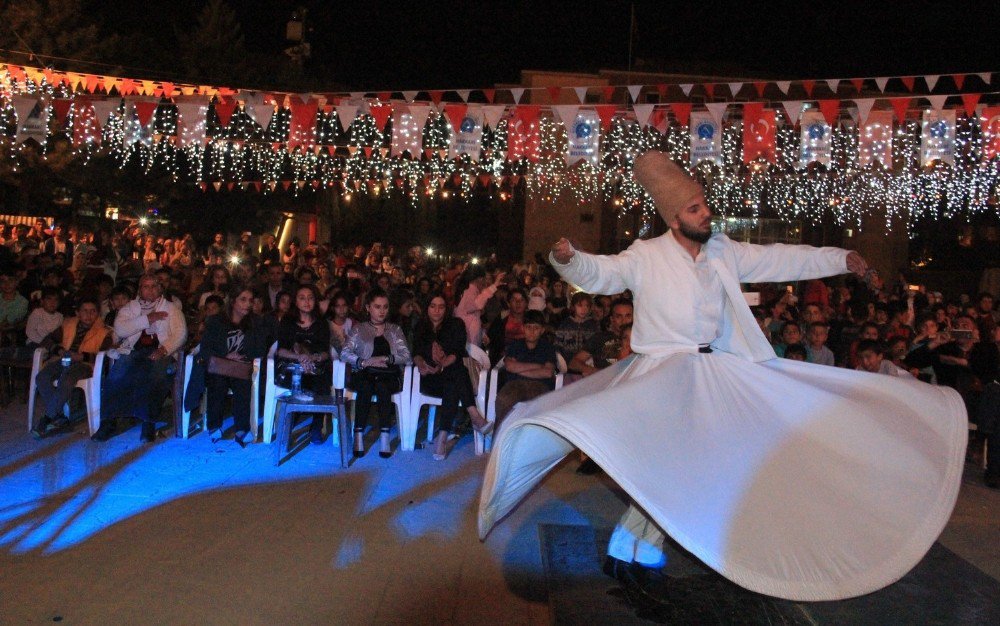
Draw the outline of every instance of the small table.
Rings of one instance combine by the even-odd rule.
[[[275,422],[277,427],[276,447],[274,453],[274,466],[278,466],[288,450],[289,440],[293,423],[292,416],[296,413],[331,413],[337,417],[340,446],[341,468],[348,467],[350,436],[343,409],[344,403],[343,390],[335,390],[336,396],[315,396],[312,400],[302,401],[286,397],[277,398]]]

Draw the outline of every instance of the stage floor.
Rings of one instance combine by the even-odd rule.
[[[0,622],[16,624],[61,621],[72,624],[147,623],[321,624],[344,623],[525,624],[572,623],[550,596],[542,539],[546,527],[582,527],[605,533],[625,508],[624,496],[606,477],[575,475],[576,460],[567,461],[482,543],[476,538],[475,515],[485,458],[475,458],[470,437],[460,439],[446,462],[434,462],[427,448],[382,459],[373,451],[343,471],[336,446],[306,446],[275,468],[270,445],[257,444],[241,450],[231,439],[213,445],[204,433],[187,440],[163,438],[151,445],[139,445],[136,427],[100,445],[78,431],[37,442],[26,433],[25,404],[16,401],[0,412]],[[981,486],[981,470],[969,465],[956,511],[939,542],[995,581],[1000,580],[1000,493]]]

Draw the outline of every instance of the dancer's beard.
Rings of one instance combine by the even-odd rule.
[[[679,221],[679,231],[687,238],[701,244],[705,244],[711,238],[712,234],[710,226],[707,230],[703,231],[692,228]]]

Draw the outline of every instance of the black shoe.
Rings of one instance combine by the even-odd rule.
[[[593,475],[601,471],[600,466],[595,463],[592,459],[588,458],[580,464],[576,470],[576,473],[582,475]]]
[[[155,440],[156,434],[156,428],[154,423],[143,421],[141,425],[140,440],[141,443],[151,443]]]
[[[669,578],[657,568],[647,567],[635,562],[627,562],[608,556],[601,569],[604,573],[619,582],[632,602],[638,606],[648,609],[654,606],[668,606],[671,601],[669,593]]]
[[[46,415],[41,417],[36,425],[31,429],[31,433],[34,438],[40,440],[47,436],[48,432],[48,427],[52,419]]]
[[[46,436],[60,433],[66,430],[70,427],[70,420],[63,416],[57,416],[46,426]]]
[[[116,422],[114,419],[108,419],[106,420],[102,420],[100,427],[91,437],[92,440],[96,442],[106,442],[117,433]]]

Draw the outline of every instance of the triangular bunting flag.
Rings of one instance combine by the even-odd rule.
[[[933,96],[925,96],[931,105],[934,110],[940,112],[943,108],[946,101],[948,97],[947,95],[935,95]]]
[[[230,98],[220,98],[215,105],[215,110],[218,117],[220,126],[224,128],[228,125],[237,105],[237,100]]]
[[[338,104],[335,109],[342,129],[346,132],[352,124],[357,114],[358,108],[357,104]]]
[[[912,92],[915,85],[915,76],[904,76],[899,78],[907,90]]]
[[[888,77],[877,77],[874,79],[879,90],[884,93],[887,84],[889,79]]]
[[[519,104],[525,90],[526,89],[518,87],[509,89],[515,104]]]
[[[802,85],[806,93],[809,97],[813,97],[812,96],[816,80],[803,80]]]
[[[175,87],[173,83],[163,81],[165,82],[161,82],[161,86],[164,96],[168,98],[172,98],[175,92]]]
[[[445,104],[445,114],[453,129],[459,129],[465,116],[468,106],[465,104],[454,104]]]
[[[556,118],[563,123],[566,128],[570,128],[575,122],[580,106],[578,105],[553,105],[552,108]]]
[[[392,113],[392,105],[385,103],[371,105],[369,111],[372,116],[378,129],[384,132],[386,124]]]
[[[111,113],[116,111],[120,104],[120,98],[108,98],[110,99],[96,100],[92,102],[95,112],[95,119],[102,128],[106,125],[108,119]]]
[[[861,93],[863,88],[865,79],[861,78],[854,78],[850,80],[852,85],[857,93]]]
[[[740,92],[742,88],[744,83],[740,82],[731,82],[733,83],[728,83],[732,96],[736,97],[739,92]]]
[[[417,97],[418,93],[417,91],[403,91],[402,94],[404,98],[407,103],[413,102],[413,100]]]
[[[468,98],[470,93],[470,90],[457,90],[456,92],[459,96],[462,101],[464,102],[468,102]]]
[[[645,128],[655,106],[654,104],[635,104],[633,107],[640,129]]]
[[[659,102],[665,101],[668,90],[668,85],[663,83],[656,84],[656,89],[659,96]]]
[[[910,98],[892,98],[890,101],[895,113],[898,122],[901,124],[905,123],[906,113],[910,102]]]
[[[482,92],[487,102],[493,104],[495,97],[495,89],[481,89]]]
[[[134,102],[137,117],[140,124],[144,127],[148,125],[158,105],[156,101],[138,100]]]
[[[781,91],[783,93],[787,95],[789,89],[792,81],[776,81],[775,85],[776,84]]]
[[[275,107],[272,103],[256,103],[248,104],[247,108],[250,115],[261,128],[267,129],[275,112]]]
[[[391,98],[392,93],[387,91],[383,91],[376,94],[377,99],[381,102],[388,102]]]
[[[803,103],[802,101],[783,101],[782,104],[788,118],[793,125],[797,124],[801,115]]]
[[[504,116],[506,109],[506,105],[492,105],[483,107],[484,119],[484,124],[495,130],[500,121]]]
[[[866,123],[875,100],[871,97],[866,99],[855,99],[854,101],[858,110],[858,118],[857,120],[858,124],[863,126]]]
[[[836,99],[825,99],[818,101],[819,107],[826,121],[831,127],[835,127],[839,118],[840,106],[840,100]]]
[[[422,132],[430,112],[431,107],[428,105],[422,105],[410,104],[408,112],[416,128]]]
[[[689,96],[691,91],[693,87],[693,84],[689,83],[685,84],[681,84],[679,85],[681,89],[683,94],[687,97]]]
[[[833,94],[837,94],[841,80],[839,79],[827,79],[826,82],[830,90]]]
[[[612,100],[615,89],[615,86],[609,86],[605,86],[602,90],[603,100],[605,102],[609,102]]]
[[[724,102],[718,103],[706,103],[705,106],[716,123],[721,125],[727,109],[728,103]]]
[[[692,107],[692,103],[671,103],[670,107],[679,124],[682,126],[688,126],[689,124]]]
[[[546,88],[548,93],[550,102],[554,104],[559,102],[561,91],[561,86],[550,86]]]
[[[578,102],[583,103],[585,102],[587,93],[588,91],[588,87],[574,87],[574,92],[577,94]]]
[[[991,72],[983,72],[981,73],[977,73],[977,75],[982,81],[987,86],[991,84]]]
[[[633,103],[638,102],[639,96],[641,91],[643,87],[642,85],[629,85],[627,89]]]
[[[927,85],[928,91],[933,91],[941,75],[925,75],[924,78]]]
[[[439,90],[434,90],[428,92],[430,98],[432,102],[436,105],[440,104],[443,96],[443,91]]]
[[[764,81],[754,81],[753,84],[756,90],[759,97],[763,97],[766,87],[767,83]]]
[[[954,82],[957,89],[962,90],[966,76],[965,74],[953,74],[951,76]]]
[[[68,99],[57,98],[53,100],[52,104],[56,125],[59,129],[63,126],[67,118],[72,101]]]
[[[606,132],[610,130],[613,118],[617,108],[615,104],[607,104],[603,105],[595,105],[595,109],[601,121],[602,130]]]
[[[93,93],[97,90],[100,83],[99,78],[95,75],[90,74],[86,74],[84,77],[84,87],[88,92]]]
[[[975,113],[976,107],[979,101],[981,94],[975,93],[970,94],[962,94],[963,107],[964,111],[968,117],[973,117]]]
[[[713,83],[703,83],[702,86],[704,90],[706,95],[710,98],[714,98],[714,94],[715,86]]]
[[[515,117],[521,122],[524,128],[526,128],[537,121],[541,107],[538,105],[520,105],[515,107],[513,112]]]

